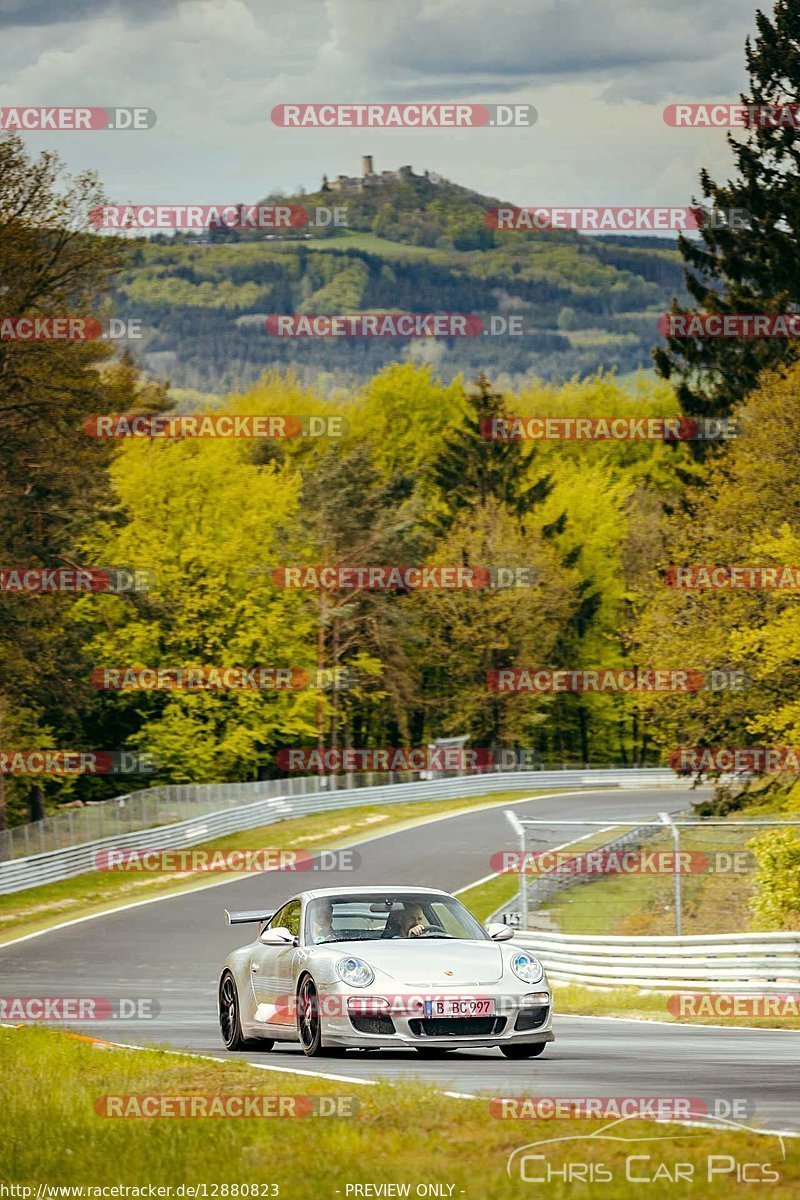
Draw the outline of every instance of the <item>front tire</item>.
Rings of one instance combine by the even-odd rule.
[[[298,1035],[303,1053],[309,1057],[338,1057],[346,1053],[345,1048],[324,1046],[322,1042],[321,1017],[318,996],[314,982],[310,976],[305,976],[301,982],[298,991],[297,1014]]]
[[[541,1043],[531,1043],[511,1044],[500,1047],[501,1053],[507,1058],[516,1060],[537,1057],[542,1054],[546,1047],[547,1043],[543,1042]]]
[[[222,1039],[228,1051],[269,1051],[274,1046],[274,1040],[266,1039],[251,1039],[245,1038],[242,1031],[239,1001],[235,981],[231,972],[226,970],[221,977],[219,989],[219,1017]]]

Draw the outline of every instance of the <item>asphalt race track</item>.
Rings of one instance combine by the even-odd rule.
[[[154,997],[162,1008],[157,1020],[87,1024],[83,1031],[124,1043],[168,1045],[222,1058],[235,1057],[222,1050],[216,1015],[216,985],[221,962],[230,949],[249,940],[248,927],[230,928],[224,923],[223,909],[276,907],[294,892],[313,886],[411,884],[457,890],[490,874],[490,853],[517,845],[501,806],[429,822],[420,827],[379,836],[358,845],[362,865],[356,873],[260,874],[77,923],[0,949],[0,986],[4,995]],[[440,1060],[425,1061],[412,1050],[347,1053],[343,1058],[309,1060],[295,1047],[279,1043],[272,1052],[244,1056],[261,1066],[291,1068],[356,1080],[420,1078],[458,1093],[496,1095],[697,1097],[707,1100],[747,1100],[753,1113],[747,1123],[771,1129],[800,1129],[800,1033],[652,1023],[563,1016],[555,1019],[556,1040],[539,1059],[511,1063],[496,1050],[457,1051]],[[654,817],[657,812],[687,810],[690,793],[672,789],[599,791],[506,804],[520,815],[619,821]],[[553,828],[542,834],[550,845],[560,844],[582,832]]]

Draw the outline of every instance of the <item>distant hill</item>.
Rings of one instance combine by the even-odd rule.
[[[487,210],[503,202],[434,176],[416,175],[406,168],[367,179],[332,180],[328,190],[288,197],[266,196],[306,207],[347,205],[348,228],[271,234],[249,230],[215,235],[215,241],[190,235],[136,242],[133,267],[121,278],[116,299],[119,316],[141,318],[146,341],[131,345],[151,370],[178,385],[212,393],[249,383],[268,366],[293,364],[308,378],[323,373],[331,383],[354,382],[393,360],[413,357],[434,363],[444,377],[486,369],[494,378],[536,374],[545,378],[585,375],[601,368],[625,373],[650,366],[658,316],[682,290],[682,270],[673,242],[659,238],[591,237],[568,231],[511,232],[492,230],[485,219]],[[270,313],[370,312],[377,310],[457,312],[521,317],[525,335],[408,341],[393,339],[280,339],[266,335],[263,318]]]

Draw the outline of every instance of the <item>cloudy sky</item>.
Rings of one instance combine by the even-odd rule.
[[[157,126],[149,131],[26,134],[29,147],[58,149],[71,169],[97,168],[112,202],[208,203],[256,200],[275,188],[317,187],[321,174],[358,173],[362,153],[372,153],[378,171],[411,162],[479,191],[524,205],[686,204],[696,192],[700,165],[724,178],[731,166],[722,131],[668,128],[662,121],[663,106],[676,101],[736,101],[745,83],[743,41],[753,31],[755,0],[377,0],[133,0],[0,0],[0,105],[136,105],[156,110]],[[273,105],[285,102],[427,101],[533,103],[540,116],[534,128],[454,130],[277,129],[269,122]]]

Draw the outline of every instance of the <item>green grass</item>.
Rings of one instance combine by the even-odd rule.
[[[541,907],[565,934],[630,935],[669,935],[675,932],[674,901],[674,876],[662,874],[609,875],[563,890]],[[754,872],[685,874],[681,878],[682,906],[682,933],[698,935],[758,930],[752,919],[749,903],[753,891]],[[759,829],[748,830],[737,826],[710,828],[700,825],[695,829],[681,829],[681,850],[713,854],[717,851],[735,853],[746,849],[746,844]],[[649,839],[644,849],[672,850],[669,834]]]
[[[577,985],[553,984],[554,1009],[560,1013],[593,1016],[611,1016],[664,1021],[673,1023],[740,1026],[744,1027],[800,1030],[800,1016],[790,1015],[779,1017],[726,1017],[707,1015],[675,1017],[668,1008],[669,992],[644,991],[633,987],[609,989],[594,989]],[[686,992],[698,992],[702,989],[686,988]],[[724,992],[724,985],[716,991]]]
[[[458,893],[459,898],[478,920],[484,921],[501,907],[512,903],[520,892],[520,878],[517,872],[496,875],[485,881],[463,890]],[[594,832],[573,840],[580,845],[580,851],[584,852],[607,841],[611,834],[604,832]]]
[[[500,805],[528,797],[553,793],[546,791],[497,792],[453,800],[425,801],[343,808],[304,817],[284,820],[210,841],[194,848],[227,851],[272,847],[287,849],[337,848],[373,834],[384,833],[440,815],[495,804]],[[46,928],[56,923],[104,911],[110,908],[207,884],[210,876],[194,872],[167,876],[154,873],[98,871],[0,897],[0,943]],[[213,880],[224,878],[227,872],[213,872]]]
[[[484,922],[501,907],[512,902],[519,892],[519,877],[515,874],[500,874],[485,882],[463,890],[457,893],[459,899],[480,922]]]
[[[602,1163],[613,1175],[600,1194],[612,1200],[633,1194],[625,1177],[627,1156],[652,1154],[651,1162],[635,1161],[635,1175],[654,1174],[658,1164],[692,1163],[698,1196],[729,1197],[734,1175],[717,1175],[707,1183],[708,1155],[730,1154],[738,1162],[769,1163],[779,1172],[781,1197],[791,1195],[800,1184],[800,1148],[794,1140],[785,1141],[785,1162],[778,1138],[745,1131],[701,1129],[630,1120],[608,1132],[630,1142],[590,1139],[607,1121],[499,1119],[491,1115],[488,1097],[472,1100],[451,1098],[413,1081],[414,1058],[401,1085],[358,1086],[281,1073],[272,1075],[243,1063],[214,1063],[159,1051],[135,1052],[105,1049],[49,1030],[0,1030],[0,1055],[6,1079],[0,1117],[0,1181],[36,1186],[41,1182],[57,1185],[167,1187],[210,1185],[276,1184],[283,1200],[346,1197],[348,1184],[409,1184],[412,1197],[419,1183],[452,1184],[452,1196],[480,1200],[537,1194],[504,1173],[509,1153],[533,1141],[567,1137],[579,1140],[538,1148],[556,1168],[567,1162]],[[348,1117],[260,1118],[107,1118],[94,1107],[101,1096],[211,1096],[225,1093],[295,1096],[339,1096],[358,1109]],[[589,1195],[588,1188],[556,1179],[543,1194],[557,1198]],[[651,1184],[646,1194],[653,1199],[689,1194],[666,1181]],[[508,1063],[508,1097],[526,1090],[514,1083],[515,1064]]]
[[[440,250],[391,241],[369,232],[353,231],[343,231],[334,238],[312,240],[304,244],[309,251],[322,252],[341,252],[348,249],[357,250],[387,258],[421,258],[425,257],[452,260],[458,252],[447,250]]]

